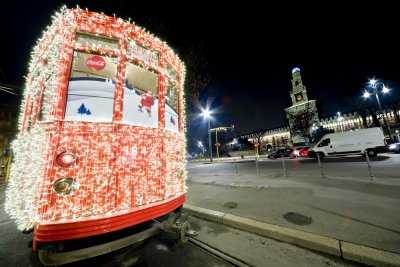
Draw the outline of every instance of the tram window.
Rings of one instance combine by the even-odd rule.
[[[167,81],[165,90],[165,124],[167,129],[177,132],[179,131],[179,120],[178,105],[179,101],[178,92],[178,87],[176,84],[178,79],[178,75],[172,68],[167,65],[166,69],[167,75]]]
[[[34,125],[34,118],[36,114],[35,113],[37,105],[38,105],[37,100],[38,94],[37,96],[38,90],[37,92],[38,88],[35,88],[36,90],[33,95],[33,98],[28,102],[29,106],[28,108],[29,110],[29,116],[28,121],[27,130],[29,133]]]
[[[130,58],[134,58],[146,63],[150,66],[154,68],[157,68],[159,64],[159,57],[158,53],[138,44],[134,41],[130,39],[128,39],[127,46],[127,56]]]
[[[115,87],[115,82],[117,70],[117,58],[103,55],[90,54],[78,51],[74,51],[74,55],[68,88],[66,109],[65,116],[65,120],[80,121],[103,122],[112,122]]]
[[[155,128],[158,127],[158,75],[148,70],[142,68],[130,62],[127,62],[126,71],[126,76],[124,89],[123,122],[127,124],[136,125]]]
[[[41,100],[38,118],[38,121],[43,121],[47,119],[46,117],[50,114],[47,114],[46,110],[48,110],[50,105],[51,105],[51,100],[50,96],[52,96],[48,93],[47,93],[49,86],[49,80],[52,78],[54,78],[54,72],[51,72],[47,77],[43,89],[41,96]]]
[[[166,87],[166,97],[165,95],[166,100],[166,104],[171,108],[177,113],[178,111],[178,91],[176,87],[173,83],[169,82]]]
[[[102,47],[103,49],[114,50],[118,49],[118,40],[110,38],[104,36],[100,36],[82,32],[77,32],[75,40],[76,44],[80,44],[86,47],[91,47],[95,48],[98,47]]]
[[[165,124],[167,129],[177,132],[179,131],[179,127],[178,104],[178,90],[176,86],[172,83],[168,82],[166,88],[166,93],[165,100],[166,98],[165,107],[165,120],[166,120]]]

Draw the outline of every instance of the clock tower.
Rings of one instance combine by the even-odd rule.
[[[316,100],[309,100],[307,94],[306,88],[303,84],[300,72],[300,69],[296,67],[292,71],[292,77],[291,81],[292,85],[292,90],[290,91],[290,95],[292,102],[292,106],[285,109],[287,118],[288,118],[289,126],[293,144],[305,143],[309,141],[308,137],[310,134],[310,130],[313,125],[319,125],[319,121],[317,109],[316,104]]]
[[[291,79],[292,84],[291,97],[292,101],[292,105],[295,105],[308,101],[307,93],[306,90],[306,86],[304,86],[302,80],[299,68],[294,68],[292,71],[292,81]]]

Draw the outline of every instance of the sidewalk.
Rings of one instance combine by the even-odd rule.
[[[191,176],[189,171],[187,184],[188,188],[186,203],[183,207],[187,213],[261,235],[308,248],[372,266],[400,266],[400,185],[397,181],[389,183],[385,180],[367,181],[354,178],[342,179],[323,179],[316,177],[294,177],[284,178],[262,177],[255,175],[241,175],[237,176],[225,175],[212,176],[207,174]]]

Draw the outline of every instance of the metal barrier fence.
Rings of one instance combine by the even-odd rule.
[[[374,169],[378,164],[376,163],[388,157],[389,156],[379,156],[372,158],[369,157],[367,151],[362,156],[326,158],[322,159],[318,154],[316,158],[299,158],[291,159],[283,157],[276,159],[268,159],[264,157],[258,157],[232,158],[226,158],[218,163],[233,163],[232,173],[236,176],[245,175],[253,173],[259,176],[287,177],[300,176],[311,176],[324,178],[338,176],[342,177],[355,176],[351,173],[345,173],[346,168],[352,172],[357,172],[353,170],[352,164],[355,164],[358,172],[356,176],[362,178],[367,178],[373,180],[376,178]],[[244,162],[254,162],[254,172],[251,171],[251,167],[244,168],[239,165]],[[273,166],[265,162],[269,161],[270,162],[277,161],[275,162],[281,161],[281,166],[279,169],[276,163]],[[229,172],[229,167],[226,167],[225,172]]]

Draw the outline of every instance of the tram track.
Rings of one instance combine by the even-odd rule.
[[[251,267],[251,266],[244,263],[231,256],[220,251],[194,238],[190,237],[189,238],[188,242],[198,248],[232,265],[232,266],[239,267]]]

